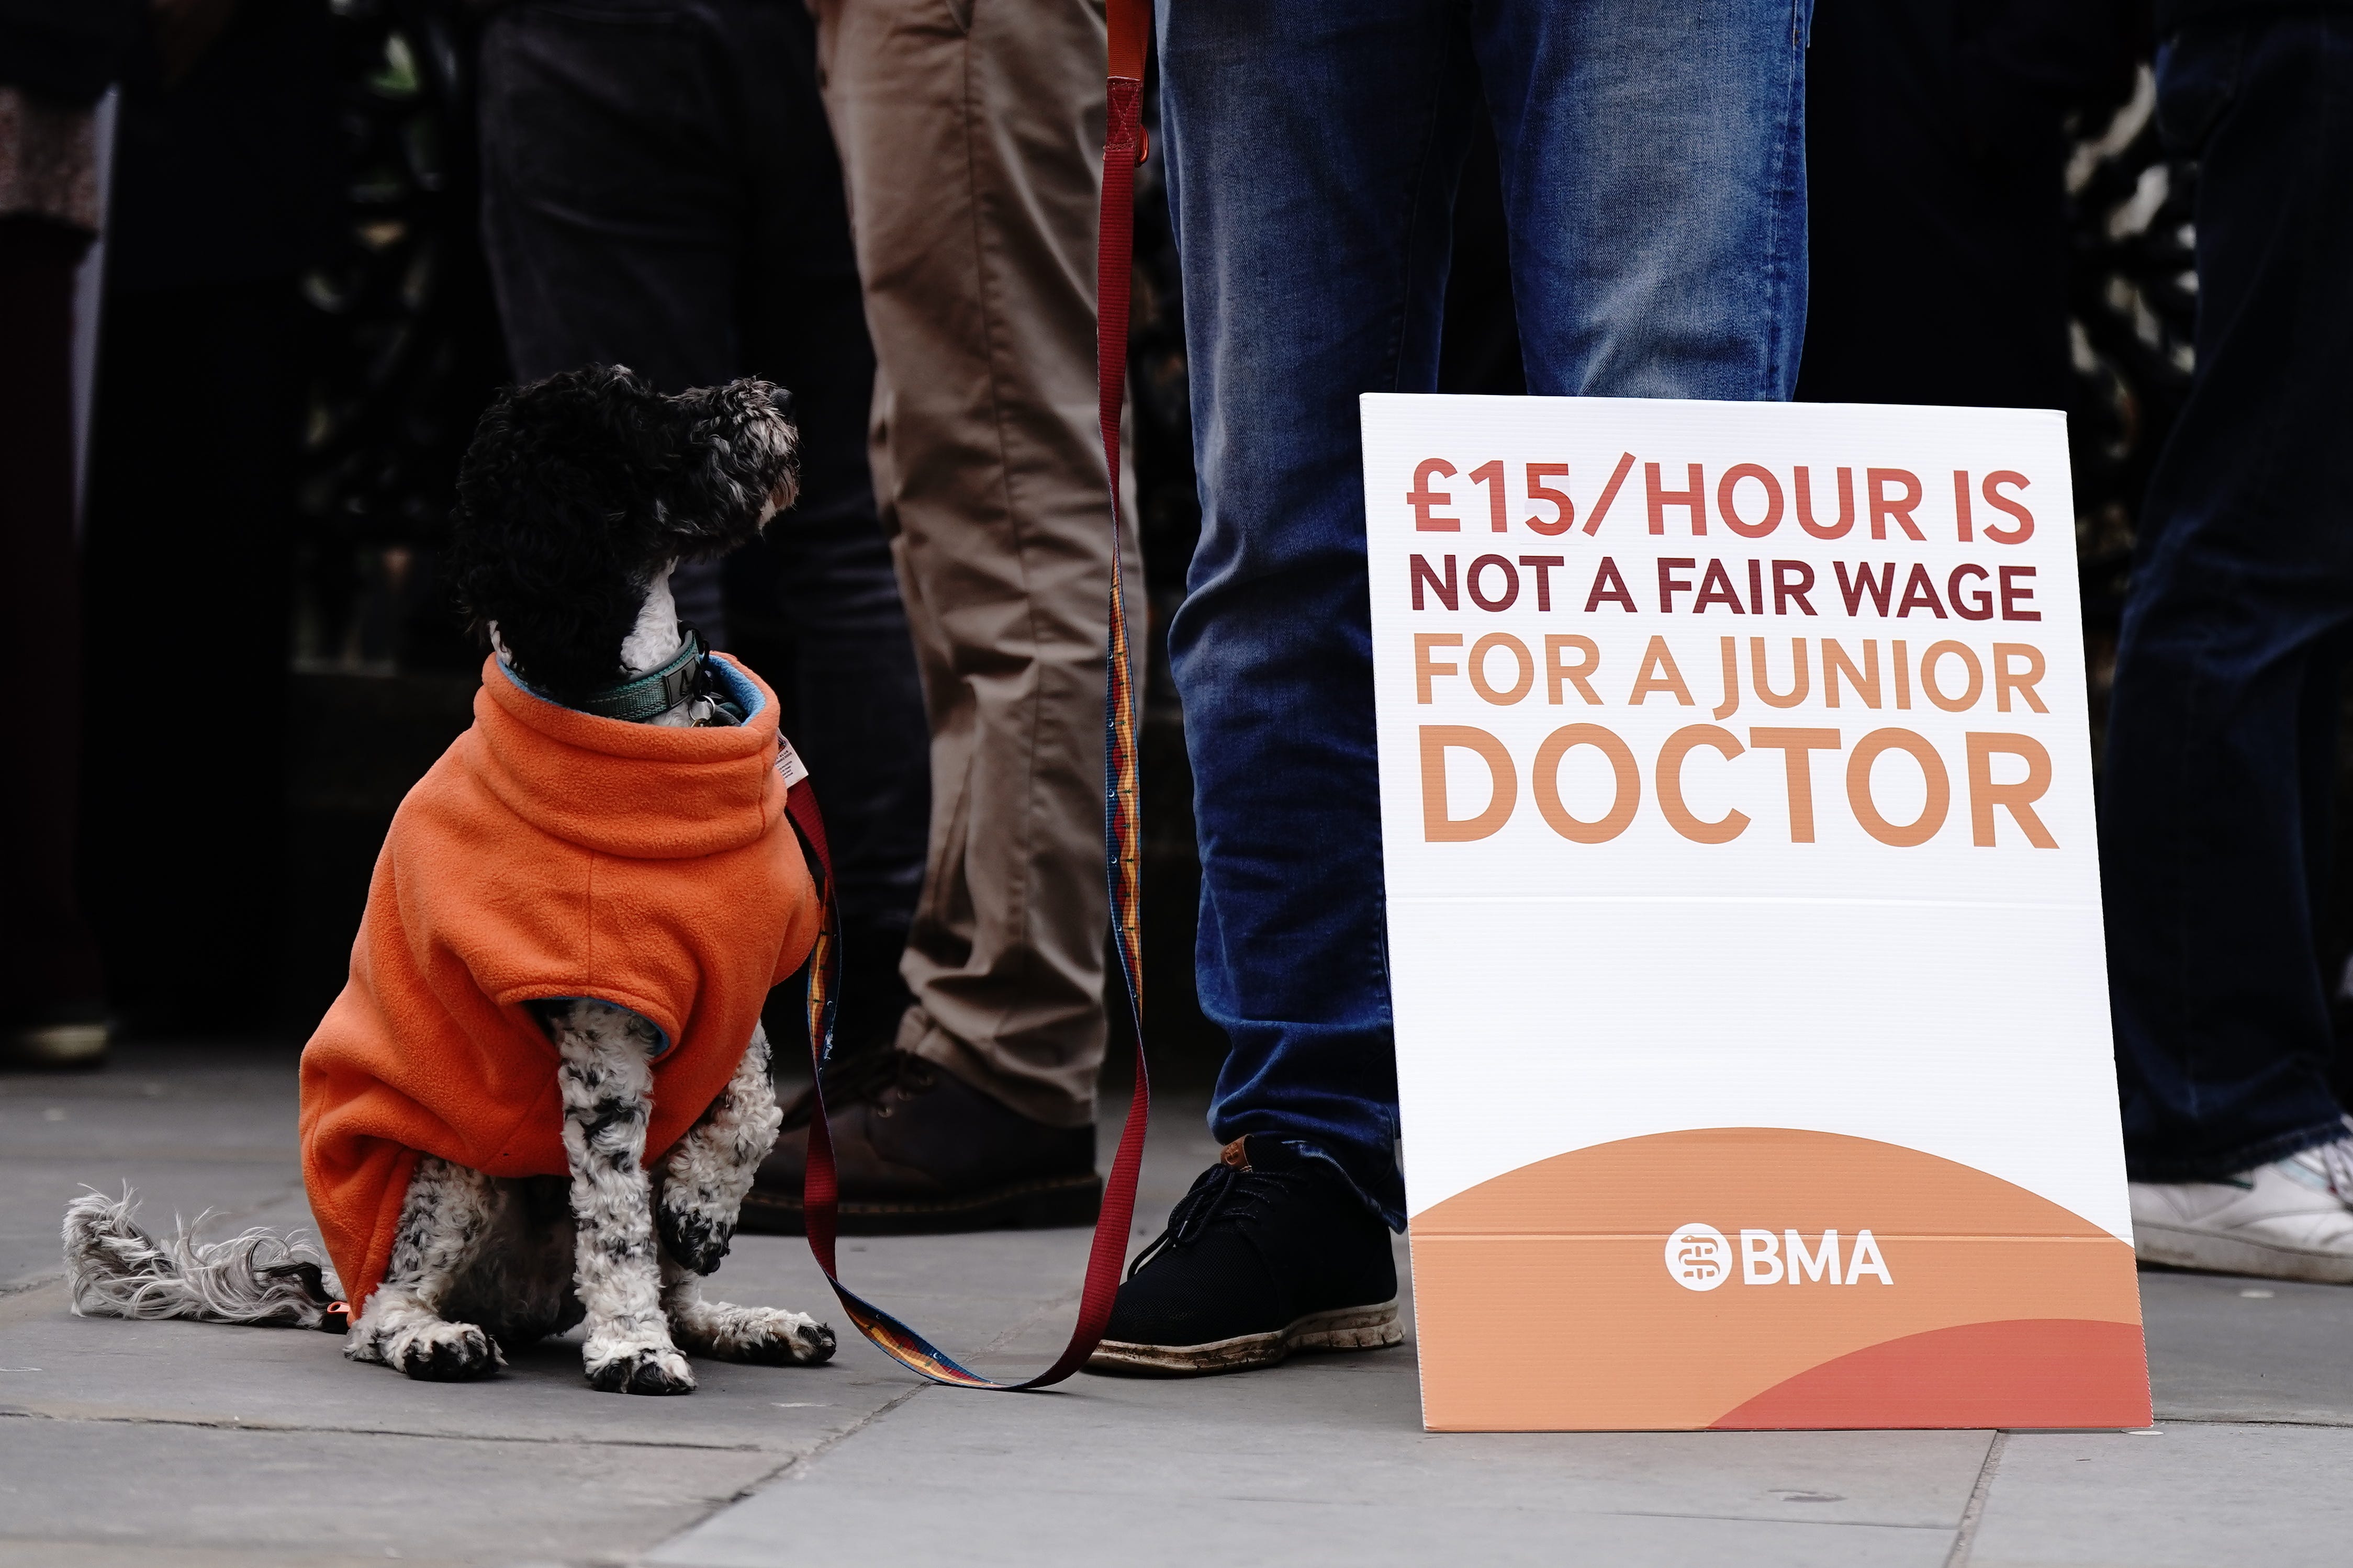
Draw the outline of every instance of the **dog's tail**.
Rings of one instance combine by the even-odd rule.
[[[247,1325],[333,1329],[343,1324],[328,1318],[339,1289],[318,1251],[307,1243],[258,1227],[211,1244],[195,1241],[195,1226],[175,1220],[175,1235],[167,1244],[133,1223],[136,1196],[127,1185],[119,1200],[92,1190],[69,1205],[63,1226],[63,1245],[74,1313],[142,1320],[180,1319]]]

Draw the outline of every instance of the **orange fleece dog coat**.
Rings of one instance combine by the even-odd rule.
[[[770,989],[797,971],[816,940],[821,907],[786,811],[774,693],[733,661],[714,675],[757,702],[743,727],[670,728],[618,721],[567,710],[525,690],[493,658],[475,700],[475,721],[402,802],[376,864],[345,987],[306,1047],[301,1061],[300,1131],[309,1201],[354,1316],[383,1279],[410,1175],[424,1152],[499,1177],[567,1174],[555,1047],[522,1004],[549,997],[593,997],[634,1010],[662,1031],[646,1161],[664,1153],[730,1081]]]

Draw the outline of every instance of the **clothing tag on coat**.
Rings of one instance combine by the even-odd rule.
[[[789,788],[810,777],[809,771],[799,757],[790,742],[779,735],[779,752],[774,766]]]

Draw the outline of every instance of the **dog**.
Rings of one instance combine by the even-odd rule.
[[[133,1223],[134,1195],[90,1193],[69,1207],[63,1236],[76,1312],[347,1330],[345,1356],[436,1382],[491,1376],[512,1349],[586,1322],[585,1373],[597,1390],[678,1395],[696,1385],[685,1353],[762,1364],[817,1365],[835,1351],[832,1331],[804,1314],[702,1300],[699,1283],[727,1253],[741,1202],[781,1124],[757,1006],[769,986],[798,968],[816,935],[815,890],[780,802],[791,777],[768,689],[680,626],[668,583],[676,563],[746,544],[796,495],[796,435],[786,394],[754,379],[667,397],[622,367],[589,367],[503,392],[483,416],[461,467],[450,560],[459,598],[491,648],[472,727],[404,801],[376,868],[346,988],[303,1052],[301,1127],[305,1180],[328,1252],[261,1230],[204,1245],[185,1226],[164,1243]]]

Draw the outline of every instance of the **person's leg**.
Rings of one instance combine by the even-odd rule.
[[[564,5],[526,3],[500,11],[486,27],[480,48],[483,240],[514,375],[523,383],[588,363],[624,363],[666,393],[723,383],[742,373],[735,303],[744,236],[741,155],[721,105],[729,66],[726,39],[705,9],[642,0],[568,0]],[[683,563],[670,583],[681,616],[715,647],[727,644],[717,562]]]
[[[1321,15],[1315,6],[1272,7],[1239,22],[1219,7],[1183,5],[1163,22],[1164,101],[1187,292],[1205,524],[1189,596],[1171,633],[1196,773],[1204,870],[1201,984],[1205,1008],[1234,1038],[1212,1120],[1218,1136],[1277,1132],[1323,1146],[1392,1217],[1402,1219],[1382,939],[1356,395],[1433,386],[1436,310],[1472,45],[1434,5]],[[1524,5],[1474,10],[1471,26],[1496,121],[1529,390],[1555,394],[1781,398],[1794,377],[1803,304],[1802,13],[1783,1],[1711,11]]]
[[[1196,973],[1202,1008],[1231,1041],[1211,1108],[1211,1131],[1225,1146],[1124,1284],[1090,1370],[1182,1375],[1269,1365],[1300,1350],[1373,1349],[1402,1342],[1388,1227],[1404,1224],[1386,954],[1357,395],[1434,388],[1454,197],[1477,95],[1463,10],[1439,0],[1175,0],[1159,11],[1163,149],[1183,276],[1202,528],[1169,648],[1185,713],[1203,879]]]
[[[1104,20],[1088,0],[818,0],[821,79],[846,176],[868,321],[878,362],[871,451],[875,498],[893,550],[930,723],[932,794],[928,860],[901,970],[914,996],[892,1049],[846,1062],[827,1079],[845,1232],[1086,1223],[1101,1205],[1093,1147],[1093,1089],[1103,1045],[1103,671],[1113,542],[1096,416],[1093,260],[1103,107]],[[809,1102],[797,1103],[744,1209],[746,1228],[798,1229]],[[1124,535],[1133,620],[1141,619],[1141,570],[1132,530]]]
[[[1440,1],[1175,0],[1159,16],[1163,134],[1183,273],[1202,525],[1184,602],[1170,627],[1171,659],[1186,714],[1203,879],[1197,968],[1201,1007],[1231,1042],[1212,1107],[1211,1131],[1221,1142],[1256,1133],[1302,1145],[1335,1163],[1392,1226],[1403,1226],[1377,802],[1357,396],[1364,392],[1433,390],[1453,194],[1477,88],[1461,14]]]
[[[96,946],[81,917],[72,873],[81,720],[80,592],[75,541],[71,350],[75,271],[90,242],[87,231],[46,219],[20,216],[0,219],[0,579],[16,587],[3,641],[9,668],[42,671],[17,722],[26,741],[0,776],[0,1065],[66,1065],[100,1060],[107,1042]]]
[[[929,867],[902,970],[917,999],[898,1042],[1031,1121],[1067,1131],[1092,1124],[1094,1080],[1103,1049],[1103,690],[1112,540],[1096,415],[1094,279],[1105,33],[1101,10],[1081,0],[819,0],[825,95],[846,173],[867,313],[879,363],[874,462],[879,503],[892,535],[930,708],[933,786]],[[1141,569],[1129,534],[1127,578],[1140,603]]]
[[[1493,104],[1530,391],[1752,398],[1787,396],[1802,326],[1801,12],[1653,16],[1599,6],[1173,3],[1161,12],[1161,54],[1172,200],[1186,276],[1204,534],[1170,641],[1195,767],[1204,883],[1199,992],[1233,1042],[1211,1116],[1227,1153],[1180,1206],[1153,1263],[1124,1286],[1097,1368],[1187,1373],[1265,1364],[1295,1349],[1363,1348],[1396,1341],[1387,1247],[1314,1176],[1321,1155],[1393,1225],[1404,1221],[1386,964],[1356,395],[1434,389],[1452,192],[1482,77]]]
[[[1804,140],[1804,35],[1811,0],[1737,0],[1699,7],[1661,0],[1566,5],[1521,0],[1480,9],[1477,48],[1496,130],[1528,388],[1531,395],[1786,400],[1794,385],[1804,332],[1807,269]]]
[[[274,1013],[279,966],[290,559],[303,405],[301,307],[294,279],[110,293],[103,324],[84,535],[84,758],[79,846],[84,893],[116,1014],[132,1031],[178,1033],[254,1026]],[[206,673],[194,691],[183,678],[193,666]]]
[[[2195,26],[2172,38],[2159,63],[2159,122],[2201,161],[2196,221],[2200,292],[2195,384],[2154,475],[2119,645],[2101,803],[2109,960],[2128,1171],[2137,1184],[2220,1183],[2342,1137],[2346,1131],[2325,1070],[2333,1040],[2314,931],[2333,780],[2335,662],[2353,606],[2353,507],[2339,477],[2352,432],[2341,384],[2353,337],[2353,18],[2317,16]],[[2353,1266],[2353,1226],[2338,1239]]]

